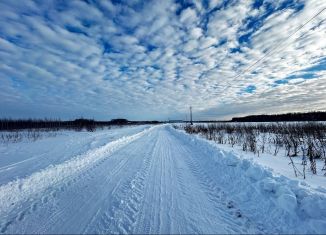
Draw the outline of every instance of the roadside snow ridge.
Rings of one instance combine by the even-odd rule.
[[[114,152],[143,135],[155,127],[141,131],[142,132],[129,136],[120,138],[94,150],[90,150],[84,154],[75,157],[67,161],[57,165],[51,165],[48,167],[25,178],[18,179],[0,187],[0,214],[6,213],[18,203],[25,200],[32,198],[34,194],[39,194],[48,187],[53,186],[81,172],[97,163],[99,164],[112,154]]]
[[[137,134],[119,139],[60,164],[49,167],[24,178],[13,181],[0,187],[0,232],[4,233],[79,234],[127,233],[138,234],[190,234],[197,233],[210,234],[297,233],[326,233],[326,194],[324,189],[315,190],[294,180],[274,175],[271,171],[233,154],[221,150],[213,143],[195,136],[190,136],[167,125],[162,125],[148,129]]]

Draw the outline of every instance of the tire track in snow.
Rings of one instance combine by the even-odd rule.
[[[186,169],[184,169],[182,158],[176,154],[179,151],[174,151],[177,149],[175,145],[176,143],[167,130],[165,128],[164,132],[164,136],[161,151],[162,161],[164,167],[162,167],[163,171],[164,186],[165,192],[164,197],[168,203],[168,211],[165,213],[161,213],[161,215],[165,215],[163,220],[165,225],[159,233],[179,233],[177,234],[186,233],[202,233],[196,226],[197,221],[195,221],[192,217],[188,216],[185,210],[184,206],[184,202],[181,203],[186,195],[187,187],[191,187],[191,185],[186,185],[186,180],[181,172]],[[176,223],[174,223],[174,218],[177,217],[179,221]],[[165,176],[169,174],[169,177]],[[186,224],[186,228],[184,227]]]
[[[195,161],[189,160],[188,165],[197,179],[198,179],[203,190],[211,201],[215,208],[217,212],[217,217],[219,217],[224,221],[227,226],[228,233],[248,233],[253,232],[251,226],[250,221],[244,216],[240,210],[236,208],[236,203],[228,199],[226,193],[224,192],[218,187],[215,184],[203,171],[200,167]]]
[[[55,225],[58,221],[58,219],[63,212],[71,206],[71,205],[72,204],[68,203],[63,206],[62,205],[58,211],[57,209],[57,213],[51,215],[49,219],[50,222],[46,221],[38,227],[41,227],[36,232],[41,234],[43,233],[47,233],[48,228],[50,228]],[[121,161],[117,164],[106,178],[109,179],[108,182],[112,176],[117,175],[122,171],[123,171],[128,164],[128,163],[130,159],[128,156],[125,158],[121,159]],[[84,176],[90,173],[87,170],[86,172],[79,175],[75,178],[69,182],[78,183],[78,180],[82,179],[83,180],[83,184],[87,184],[87,181],[89,181],[94,177],[90,177],[86,178]],[[101,165],[97,163],[96,167],[92,168],[90,172],[94,172],[98,169],[95,169]],[[92,197],[91,197],[85,202],[88,203],[94,203]],[[120,185],[120,181],[119,180],[116,184],[116,188]],[[81,208],[79,213],[83,213]]]
[[[112,223],[116,229],[112,232],[122,233],[131,233],[136,220],[139,213],[139,209],[143,199],[143,190],[145,185],[144,182],[147,175],[148,170],[150,163],[150,158],[146,157],[143,163],[143,166],[140,171],[137,172],[134,179],[124,185],[121,191],[122,191],[120,195],[125,195],[114,199],[118,202],[117,206],[111,209],[113,212],[110,218],[111,219],[111,223],[103,224],[105,229],[111,232],[113,231],[108,229],[112,228]],[[100,232],[101,230],[97,231]]]
[[[191,172],[195,177],[198,181],[201,186],[202,190],[207,196],[216,211],[216,217],[219,217],[221,221],[225,223],[228,233],[246,233],[263,232],[257,228],[255,224],[250,221],[236,206],[236,203],[228,199],[227,194],[220,189],[215,183],[205,172],[205,168],[201,167],[199,158],[206,157],[203,153],[191,148],[191,143],[187,145],[180,141],[177,137],[173,135],[173,130],[169,129],[169,131],[174,138],[175,145],[179,147],[179,152],[184,152],[185,158],[185,162]]]
[[[164,128],[159,129],[158,143],[153,150],[152,155],[153,161],[150,168],[143,193],[144,193],[144,203],[143,203],[134,228],[132,233],[137,234],[174,234],[176,233],[181,234],[188,231],[195,232],[199,232],[196,228],[196,221],[189,221],[183,210],[182,206],[183,199],[182,188],[179,184],[184,182],[182,180],[178,181],[177,176],[177,168],[178,168],[175,154],[172,150],[171,146],[175,144],[170,141],[169,135]],[[184,229],[185,224],[191,228],[187,230]]]
[[[172,195],[174,196],[174,200],[172,200],[172,208],[176,208],[175,209],[180,215],[180,219],[181,217],[183,221],[186,221],[187,227],[187,231],[188,230],[192,233],[199,234],[203,232],[199,230],[196,225],[197,223],[198,222],[191,217],[187,216],[185,210],[184,212],[184,208],[181,207],[179,202],[179,198],[186,197],[187,195],[187,188],[190,186],[185,182],[185,178],[183,174],[182,174],[185,169],[183,163],[180,162],[175,159],[172,159],[173,155],[170,156],[171,161],[174,161],[172,173],[172,178],[176,179],[176,185],[173,187],[178,188],[179,193],[173,193]],[[185,233],[185,232],[180,223],[176,223],[178,234],[180,234]],[[170,138],[170,142],[172,142],[171,140]],[[173,225],[172,228],[174,227]]]
[[[100,219],[109,221],[111,217],[112,211],[108,210],[103,211],[107,204],[112,205],[116,204],[114,197],[126,183],[124,182],[131,177],[125,178],[124,173],[132,171],[131,166],[137,168],[137,160],[133,154],[130,154],[131,151],[136,153],[142,151],[143,146],[137,143],[137,140],[124,148],[117,151],[111,157],[104,160],[111,160],[115,159],[120,161],[111,169],[106,172],[106,166],[111,166],[112,161],[105,164],[101,163],[98,168],[88,172],[92,175],[87,182],[84,178],[83,174],[79,175],[80,182],[76,180],[72,186],[75,187],[74,192],[67,191],[71,194],[65,201],[65,206],[60,208],[61,212],[73,211],[72,215],[68,216],[71,217],[67,221],[63,222],[60,228],[62,232],[67,231],[72,231],[70,227],[73,224],[80,224],[78,228],[74,233],[95,233],[91,226],[94,221],[97,223]],[[55,216],[52,223],[45,222],[42,230],[38,229],[34,233],[49,233],[50,229],[57,226],[60,221],[60,217]],[[78,198],[73,198],[76,191],[80,195],[85,195],[82,205],[75,207],[75,199],[79,202]],[[89,189],[86,192],[83,187],[89,185],[95,185],[100,184],[98,187]],[[89,215],[85,218],[81,219],[79,215],[84,214],[86,210]],[[103,228],[100,233],[108,233],[107,229]],[[63,217],[67,217],[67,214],[63,214]],[[127,154],[125,149],[132,149],[127,151]],[[108,189],[103,189],[103,187],[108,187]],[[91,196],[89,190],[92,190]],[[102,218],[98,217],[102,214]],[[53,231],[57,233],[54,229]]]
[[[139,167],[134,174],[132,174],[126,179],[124,179],[124,183],[118,187],[110,194],[112,195],[111,202],[106,204],[108,205],[100,209],[83,231],[83,233],[130,233],[139,212],[139,206],[141,205],[143,197],[142,192],[143,188],[145,185],[144,181],[147,176],[148,169],[151,163],[151,154],[152,150],[156,144],[155,138],[155,132],[148,133],[147,140],[143,144],[147,143],[145,151],[143,153],[144,145],[137,146],[138,150],[133,148],[132,150],[138,154],[134,157],[134,161],[139,161]],[[130,167],[135,167],[135,164],[131,164]]]
[[[46,196],[42,196],[38,203],[45,204],[51,199],[55,198],[59,191],[54,191],[48,187],[57,188],[63,181],[65,185],[72,184],[77,181],[81,176],[87,179],[89,178],[89,171],[93,170],[100,165],[110,156],[116,151],[131,142],[139,138],[152,129],[150,128],[134,135],[121,138],[115,141],[111,142],[100,148],[90,151],[85,154],[76,157],[61,164],[55,166],[51,166],[26,178],[16,180],[0,187],[0,208],[1,220],[3,221],[0,226],[0,232],[4,233],[10,225],[23,220],[25,216],[34,212],[30,210],[31,198],[37,198],[41,193]]]
[[[159,220],[157,215],[158,215],[157,211],[161,208],[160,192],[162,183],[161,175],[162,167],[158,167],[161,161],[161,147],[164,143],[162,143],[162,130],[159,130],[158,134],[156,137],[156,143],[151,153],[152,163],[150,166],[149,171],[147,178],[145,182],[145,186],[143,190],[143,197],[145,201],[142,204],[137,220],[133,229],[132,233],[137,233],[152,234],[154,229],[156,234],[158,232],[157,225]],[[152,187],[154,182],[157,187]],[[159,197],[157,197],[158,191],[159,193]],[[150,215],[150,218],[147,217]]]
[[[146,151],[140,168],[135,175],[126,181],[122,187],[114,193],[113,206],[102,212],[99,213],[103,214],[99,217],[96,227],[96,233],[117,233],[121,234],[132,233],[133,226],[135,225],[137,217],[139,213],[141,204],[143,203],[143,192],[145,185],[145,181],[148,175],[148,172],[151,164],[152,158],[151,153],[157,142],[157,139],[154,135],[155,140],[150,146],[148,146]],[[86,228],[85,233],[94,232],[87,229]]]
[[[85,182],[91,179],[89,172],[95,170],[101,164],[96,164],[79,175],[74,175],[67,180],[67,182],[62,184],[63,185],[58,184],[52,185],[51,189],[43,191],[43,196],[40,198],[35,200],[34,204],[38,207],[52,206],[57,207],[54,205],[49,205],[54,202],[55,202],[56,198],[68,188],[82,178]],[[23,221],[25,216],[30,215],[37,210],[30,211],[29,203],[24,202],[28,205],[22,208],[20,205],[18,208],[14,208],[14,211],[10,213],[15,215],[7,218],[7,222],[3,223],[3,225],[0,230],[3,234],[7,230],[10,225],[16,224]],[[50,215],[44,223],[38,222],[38,228],[36,233],[46,233],[48,228],[57,223],[57,219],[60,218],[66,208],[67,209],[69,206],[69,204],[65,204],[58,209],[52,208],[53,211],[50,214]],[[125,159],[120,162],[123,163],[125,162]],[[120,164],[116,167],[120,169]],[[115,169],[113,172],[116,173]],[[100,162],[103,163],[103,161]]]
[[[11,218],[0,215],[3,222],[2,228],[4,232],[13,233],[121,233],[143,234],[158,233],[188,234],[193,233],[258,233],[264,232],[256,228],[256,224],[248,219],[237,207],[237,203],[228,199],[227,193],[217,185],[214,170],[215,166],[208,167],[209,161],[204,160],[211,156],[204,151],[199,146],[181,138],[172,129],[163,126],[139,138],[124,144],[115,151],[104,154],[99,154],[97,158],[81,170],[74,173],[41,191],[43,196],[38,195],[31,201],[25,200],[26,212],[20,205],[15,205],[15,214],[11,213]]]

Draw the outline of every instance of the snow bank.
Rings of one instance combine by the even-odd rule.
[[[215,143],[196,136],[189,135],[182,131],[169,127],[174,134],[181,140],[189,144],[194,145],[206,154],[202,156],[211,156],[208,158],[203,158],[200,154],[196,160],[215,182],[228,193],[228,196],[238,203],[238,207],[252,220],[261,223],[262,227],[266,228],[266,233],[326,233],[326,190],[323,188],[314,189],[305,183],[290,179],[284,176],[277,176],[272,173],[270,169],[265,168],[248,159],[242,159],[238,156],[232,153],[223,151],[217,147]]]
[[[8,143],[6,144],[0,143],[0,186],[8,183],[18,178],[25,178],[25,177],[48,167],[51,165],[58,165],[78,155],[84,154],[92,149],[96,149],[105,145],[124,136],[129,136],[140,132],[150,127],[147,125],[143,125],[139,126],[116,127],[108,129],[100,130],[93,132],[82,131],[80,132],[63,130],[64,131],[58,131],[56,136],[39,139],[35,141],[26,140],[16,143]]]
[[[139,138],[151,130],[156,127],[151,127],[136,134],[118,139],[103,146],[87,152],[85,154],[79,155],[64,162],[56,165],[52,165],[25,178],[18,179],[10,182],[4,185],[0,186],[0,214],[10,211],[12,207],[16,206],[17,203],[30,199],[32,196],[42,192],[51,186],[59,183],[70,178],[76,174],[93,166],[95,163],[108,157],[114,152],[131,142]]]

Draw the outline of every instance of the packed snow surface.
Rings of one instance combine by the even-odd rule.
[[[322,187],[312,188],[307,184],[276,174],[250,160],[241,158],[234,153],[221,150],[213,143],[174,129],[170,125],[152,126],[144,126],[101,131],[89,134],[83,132],[74,134],[68,133],[30,143],[20,143],[1,145],[0,154],[0,233],[129,233],[248,233],[326,233],[326,190]]]

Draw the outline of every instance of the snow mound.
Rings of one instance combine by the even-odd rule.
[[[199,148],[210,157],[203,158],[199,155],[200,160],[198,161],[210,176],[220,187],[224,189],[233,200],[237,202],[241,210],[248,215],[251,220],[259,223],[265,228],[267,233],[326,233],[326,194],[324,188],[315,189],[304,183],[290,179],[281,175],[274,175],[271,170],[255,163],[251,160],[241,158],[233,153],[220,150],[214,142],[203,139],[197,136],[187,134],[183,131],[174,129],[170,127],[178,138]]]
[[[88,169],[98,162],[110,156],[114,152],[131,142],[139,138],[156,127],[152,127],[133,135],[120,138],[105,145],[72,158],[62,163],[55,165],[51,165],[24,178],[17,179],[4,185],[0,186],[0,214],[4,214],[8,212],[20,202],[30,200],[34,195],[42,193],[46,189],[63,181],[67,180],[80,172]]]

